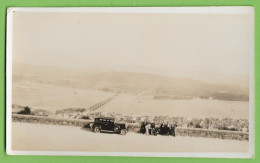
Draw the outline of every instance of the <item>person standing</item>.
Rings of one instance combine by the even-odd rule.
[[[165,133],[168,137],[169,133],[169,122],[167,120],[167,122],[164,126]]]
[[[170,126],[169,135],[174,135],[174,134],[173,131],[174,133],[174,129],[173,125],[175,124],[171,124]]]
[[[172,134],[175,138],[176,134],[176,130],[177,124],[174,122],[172,126]]]
[[[146,122],[142,122],[141,124],[140,133],[145,134],[146,130]]]
[[[151,135],[156,135],[155,127],[155,123],[153,121],[151,124]]]
[[[163,127],[164,122],[163,121],[160,125],[160,131],[159,131],[162,136],[164,133],[164,125]]]
[[[149,122],[145,127],[146,131],[146,135],[149,135],[149,131],[151,128],[151,124]]]

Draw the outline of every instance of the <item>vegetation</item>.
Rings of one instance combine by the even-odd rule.
[[[25,109],[20,111],[16,114],[21,114],[30,115],[31,113],[31,108],[27,106],[24,108]]]
[[[73,113],[70,113],[65,116],[74,119],[88,119],[86,120],[92,119],[99,116],[113,117],[119,122],[126,122],[130,124],[136,124],[140,125],[142,121],[153,122],[157,125],[168,122],[171,123],[175,122],[179,127],[196,128],[211,129],[220,130],[239,131],[243,131],[248,132],[249,130],[249,121],[246,119],[237,119],[225,118],[223,119],[210,117],[212,118],[190,118],[180,117],[158,116],[141,116],[122,114],[106,112],[83,112],[80,114],[77,112]]]
[[[84,108],[68,108],[66,109],[58,110],[57,109],[56,114],[63,114],[68,113],[66,114],[71,113],[81,113],[87,110]]]
[[[82,108],[66,108],[68,109],[58,110],[52,117],[73,119],[92,120],[96,117],[100,116],[113,117],[119,122],[126,122],[132,124],[140,125],[142,121],[153,122],[157,125],[164,123],[171,123],[175,122],[179,127],[192,128],[198,128],[218,130],[241,131],[245,132],[249,132],[249,121],[246,119],[216,118],[211,117],[209,118],[189,118],[181,117],[159,116],[141,116],[122,114],[115,113],[109,112],[90,112],[86,110],[88,109]],[[42,109],[40,109],[33,111],[30,107],[26,106],[23,110],[19,111],[17,114],[31,115],[44,116],[49,116],[50,113]]]

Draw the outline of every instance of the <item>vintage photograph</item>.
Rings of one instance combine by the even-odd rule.
[[[7,116],[7,153],[13,155],[80,155],[125,156],[180,157],[209,157],[252,158],[254,154],[254,7],[141,7],[95,8],[8,8],[7,13],[7,106],[6,110]]]

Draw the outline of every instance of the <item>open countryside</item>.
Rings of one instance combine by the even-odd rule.
[[[232,118],[236,119],[240,118],[249,119],[248,115],[249,103],[244,101],[226,101],[202,99],[180,100],[154,100],[153,96],[143,95],[132,95],[124,93],[121,93],[118,97],[100,108],[96,111],[122,113],[132,115],[141,115],[154,116],[158,115],[167,116],[180,116],[192,118],[214,117],[218,116],[218,118]],[[109,97],[114,95],[114,93],[101,91],[99,90],[77,89],[47,84],[38,83],[30,81],[20,81],[16,82],[13,82],[13,104],[25,106],[29,106],[34,109],[43,109],[52,112],[62,109],[71,108],[87,108]]]

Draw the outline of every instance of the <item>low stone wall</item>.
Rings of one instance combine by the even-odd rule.
[[[55,118],[46,117],[42,116],[37,116],[25,115],[13,114],[12,117],[13,122],[21,122],[34,123],[47,124],[62,125],[71,126],[75,126],[82,127],[86,125],[90,122],[92,122],[91,120],[87,120],[73,119]]]
[[[179,136],[203,137],[212,138],[228,139],[241,140],[248,140],[249,138],[249,133],[247,132],[232,131],[222,130],[212,130],[196,128],[187,128],[177,127],[176,130],[176,135]],[[87,125],[88,123],[93,122],[93,120],[89,120],[71,119],[58,118],[54,118],[39,116],[23,115],[17,114],[13,114],[12,117],[13,122],[23,122],[32,123],[49,124],[60,125],[73,126],[82,127]],[[140,125],[136,124],[129,124],[129,127],[130,131],[134,132],[138,132],[140,128]]]
[[[234,131],[220,130],[212,130],[196,128],[182,128],[178,127],[177,129],[176,127],[176,135],[183,136],[200,137],[215,138],[226,139],[243,140],[249,140],[249,133],[247,132]]]

